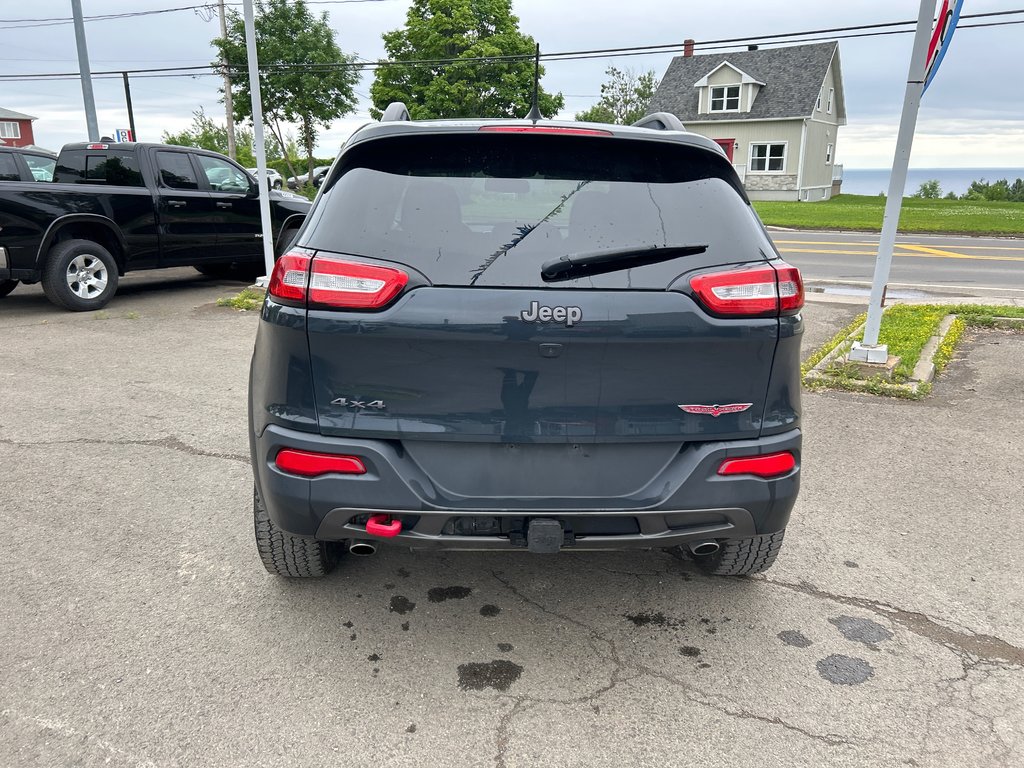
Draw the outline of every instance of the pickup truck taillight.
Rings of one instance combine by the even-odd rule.
[[[409,281],[408,275],[400,269],[349,261],[331,256],[318,255],[314,257],[302,252],[289,252],[278,259],[269,286],[271,296],[289,302],[307,303],[311,308],[376,309],[384,306],[397,296]]]
[[[699,301],[713,314],[724,316],[762,317],[796,313],[804,305],[804,292],[802,280],[799,270],[783,262],[777,262],[773,265],[701,274],[691,278],[690,285]]]

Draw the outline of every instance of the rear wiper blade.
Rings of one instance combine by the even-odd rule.
[[[596,275],[642,266],[660,263],[682,257],[704,253],[709,246],[705,245],[700,245],[649,247],[602,251],[588,254],[574,254],[544,263],[541,268],[541,278],[546,282],[564,281],[580,277]]]

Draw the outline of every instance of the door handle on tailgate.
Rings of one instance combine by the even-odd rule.
[[[167,203],[168,207],[180,208],[186,206],[186,201],[176,200],[168,200]]]
[[[231,208],[233,203],[229,202],[223,201],[219,201],[215,203],[218,208]]]

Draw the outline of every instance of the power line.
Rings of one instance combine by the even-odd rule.
[[[694,47],[701,50],[716,50],[739,47],[746,44],[803,43],[827,40],[887,36],[911,33],[914,29],[888,30],[883,28],[902,25],[904,21],[877,24],[764,35],[697,42]],[[301,63],[263,65],[260,70],[267,72],[300,69],[305,72],[324,73],[345,69],[357,71],[372,71],[382,67],[399,66],[407,67],[424,66],[434,67],[452,64],[475,63],[479,64],[527,61],[534,59],[533,53],[480,57],[398,60],[358,61],[316,64]],[[672,53],[683,49],[680,43],[658,45],[554,52],[541,55],[541,59],[550,62]],[[125,71],[137,78],[223,76],[222,68],[217,64],[176,67],[104,70],[92,73],[99,79],[119,78]],[[79,79],[79,72],[59,72],[55,73],[0,74],[0,81],[54,81]],[[1024,24],[1023,20],[1017,20],[958,25],[958,29],[965,29],[1017,25]],[[1024,13],[1024,8],[1019,10],[974,14],[960,18],[988,18]],[[805,37],[803,36],[851,30],[850,34],[830,35],[826,37]],[[333,0],[337,2],[353,2],[356,0]],[[245,74],[233,70],[231,74]],[[360,0],[377,2],[382,0]],[[872,30],[860,32],[852,30]]]
[[[186,11],[198,11],[209,7],[207,3],[193,5],[151,10],[104,14],[83,17],[85,21],[103,21],[124,19]],[[69,17],[53,17],[51,18],[21,19],[0,19],[0,24],[11,24],[16,26],[0,28],[1,29],[24,29],[63,25],[73,23],[73,19]],[[393,0],[307,0],[308,5],[333,5],[388,2]],[[224,4],[231,7],[241,7],[242,3],[235,2]]]

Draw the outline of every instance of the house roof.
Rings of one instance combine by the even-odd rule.
[[[0,107],[0,119],[27,120],[31,120],[33,121],[37,119],[35,117]]]
[[[810,117],[830,65],[834,58],[838,117],[845,122],[846,112],[838,60],[838,42],[832,42],[726,53],[674,57],[652,99],[649,112],[665,111],[675,114],[683,123],[746,119],[778,119]],[[766,84],[759,91],[750,113],[698,114],[698,88],[694,85],[727,62],[733,68]]]

